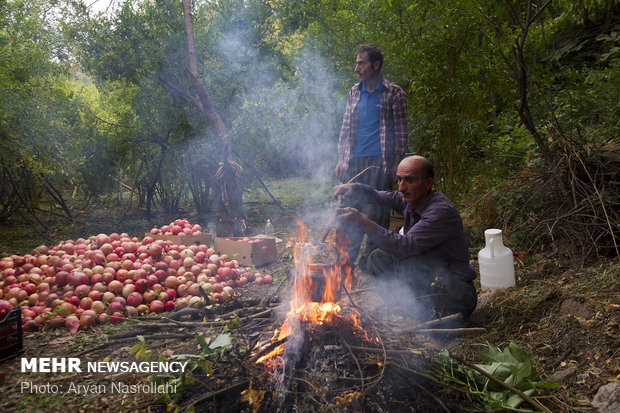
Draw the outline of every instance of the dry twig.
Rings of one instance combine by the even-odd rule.
[[[250,364],[251,363],[256,363],[257,360],[264,355],[268,353],[279,346],[280,345],[285,343],[288,339],[288,336],[283,338],[275,341],[271,343],[264,348],[260,350],[249,359]]]

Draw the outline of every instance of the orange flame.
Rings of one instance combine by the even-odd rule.
[[[292,294],[290,302],[290,309],[280,329],[275,332],[270,342],[281,340],[289,336],[292,332],[290,325],[293,319],[313,325],[333,324],[337,319],[342,319],[341,313],[342,309],[337,302],[340,296],[342,283],[349,291],[353,283],[353,276],[351,268],[348,264],[348,256],[346,248],[348,244],[337,231],[335,245],[337,249],[339,258],[334,265],[328,265],[314,264],[312,260],[320,247],[305,242],[306,228],[300,221],[299,239],[294,248],[295,273],[292,288]],[[256,363],[263,363],[273,360],[284,353],[285,343],[257,359]],[[354,309],[351,318],[351,324],[355,330],[360,331],[365,340],[371,341],[361,324]],[[320,297],[317,301],[312,298]]]

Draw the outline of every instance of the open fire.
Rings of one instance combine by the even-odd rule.
[[[264,363],[269,367],[275,370],[284,371],[285,364],[298,356],[287,357],[287,346],[299,347],[299,341],[312,339],[307,333],[322,326],[338,326],[347,325],[353,334],[360,336],[365,341],[373,341],[362,327],[359,313],[352,306],[343,308],[338,302],[344,286],[347,291],[351,289],[353,282],[353,274],[350,266],[344,264],[348,262],[346,251],[347,240],[340,239],[337,231],[335,245],[328,245],[336,250],[336,258],[334,264],[321,264],[313,262],[318,253],[321,246],[314,246],[306,242],[306,233],[305,226],[300,223],[299,241],[294,249],[294,257],[295,267],[290,302],[290,309],[282,325],[274,334],[270,342],[257,349],[258,352],[279,342],[272,350],[257,359],[256,363]]]

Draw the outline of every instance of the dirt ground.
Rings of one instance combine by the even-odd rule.
[[[444,348],[461,359],[476,363],[480,362],[478,351],[482,348],[495,347],[503,348],[513,341],[532,356],[542,381],[557,383],[559,387],[545,391],[535,399],[551,411],[596,411],[593,401],[601,386],[617,382],[620,375],[619,355],[620,343],[620,266],[618,260],[601,259],[579,268],[568,260],[545,254],[521,257],[516,261],[517,287],[481,296],[477,309],[460,334],[406,333],[415,322],[389,309],[389,302],[378,295],[365,275],[356,271],[357,286],[352,289],[350,297],[341,296],[342,306],[359,306],[365,328],[380,335],[384,350],[375,354],[347,349],[337,337],[354,344],[355,339],[341,331],[322,332],[324,347],[333,350],[333,356],[326,350],[313,356],[326,362],[309,357],[295,374],[300,378],[293,402],[278,400],[265,367],[252,362],[252,347],[259,341],[264,341],[283,322],[278,307],[286,308],[290,283],[285,279],[293,264],[291,242],[297,232],[294,226],[281,225],[276,235],[284,240],[278,244],[278,261],[261,269],[274,274],[273,285],[248,285],[240,289],[241,295],[235,303],[215,310],[201,319],[181,319],[181,324],[152,318],[100,326],[71,335],[64,329],[24,333],[24,357],[80,357],[83,363],[103,360],[136,361],[134,332],[144,323],[165,323],[165,328],[146,341],[142,360],[152,358],[202,354],[198,335],[210,344],[225,331],[233,331],[235,345],[210,356],[210,364],[198,366],[194,373],[177,380],[177,393],[170,398],[162,393],[96,391],[109,388],[111,382],[121,382],[128,385],[149,383],[149,375],[141,373],[100,374],[96,373],[37,374],[20,372],[20,357],[0,364],[0,410],[25,412],[66,410],[71,412],[188,410],[201,411],[307,411],[318,407],[334,411],[486,411],[479,398],[454,385],[443,385],[432,380],[434,354]],[[337,396],[328,401],[329,385],[320,381],[332,374],[331,385],[342,385]],[[238,310],[240,325],[217,319]],[[68,392],[71,383],[89,386],[90,392]],[[324,232],[310,229],[308,238],[320,239]],[[129,336],[121,340],[113,338],[128,332]],[[198,329],[195,324],[209,322]]]

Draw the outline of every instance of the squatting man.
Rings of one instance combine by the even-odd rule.
[[[333,188],[334,197],[347,200],[347,205],[360,205],[366,201],[389,207],[404,216],[403,230],[396,232],[382,227],[353,207],[338,208],[338,228],[344,229],[354,226],[364,232],[376,248],[370,254],[366,263],[367,272],[378,281],[382,279],[399,279],[411,289],[414,299],[410,295],[408,302],[415,303],[415,308],[410,306],[400,308],[417,314],[409,314],[420,319],[427,319],[441,315],[460,313],[466,318],[474,311],[477,301],[477,294],[473,281],[476,277],[476,273],[469,263],[468,243],[460,214],[450,200],[442,193],[432,189],[434,182],[434,171],[431,162],[420,156],[410,156],[401,161],[396,169],[398,191],[381,191],[360,183],[338,185]]]

